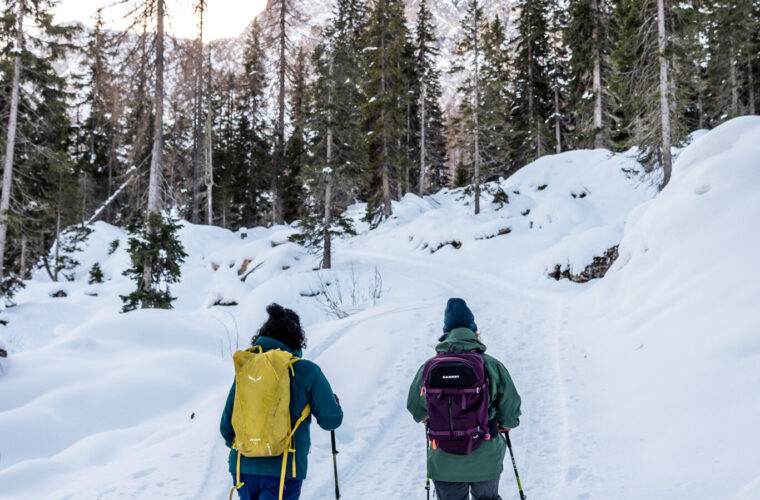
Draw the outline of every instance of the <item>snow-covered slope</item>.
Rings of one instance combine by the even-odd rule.
[[[568,349],[568,387],[573,431],[570,436],[576,464],[569,471],[568,499],[587,493],[592,498],[639,499],[643,497],[695,499],[701,498],[760,499],[760,296],[756,263],[760,250],[757,218],[760,214],[760,116],[737,118],[696,139],[677,159],[670,184],[657,198],[640,206],[629,216],[617,261],[603,281],[567,303],[562,338]]]
[[[86,250],[77,257],[83,264],[73,283],[51,283],[40,272],[17,297],[19,305],[0,314],[10,324],[0,328],[0,341],[11,351],[0,376],[0,482],[3,498],[18,499],[37,497],[84,499],[226,498],[230,484],[225,449],[216,427],[232,376],[231,352],[247,344],[273,300],[295,309],[304,319],[310,343],[304,355],[320,364],[343,402],[347,420],[338,432],[340,482],[344,498],[405,498],[424,494],[424,435],[404,411],[407,386],[416,369],[433,351],[447,297],[462,296],[471,303],[490,353],[506,362],[524,400],[522,425],[512,433],[516,456],[529,499],[748,498],[757,498],[757,437],[750,425],[758,419],[757,366],[758,285],[749,279],[760,240],[748,230],[758,209],[756,161],[760,139],[760,118],[737,119],[700,138],[679,157],[671,185],[658,197],[632,158],[603,151],[579,151],[542,158],[510,178],[488,186],[480,216],[472,215],[472,197],[461,190],[446,190],[423,199],[410,195],[394,205],[394,218],[371,231],[359,224],[359,236],[335,244],[335,270],[315,271],[317,259],[287,239],[293,227],[249,228],[234,233],[219,228],[185,225],[181,236],[189,254],[181,283],[174,288],[176,310],[121,313],[119,296],[132,286],[121,273],[127,264],[125,233],[98,222]],[[328,434],[314,427],[309,478],[304,485],[304,500],[325,500],[333,496]],[[578,270],[621,239],[620,258],[606,279],[582,285],[547,278],[555,264]],[[87,285],[87,270],[97,260],[110,281]],[[515,483],[508,469],[502,477],[502,498],[511,497]],[[357,204],[348,213],[357,220],[364,207]],[[56,299],[50,295],[63,288],[68,296]],[[387,496],[388,483],[402,496]],[[112,240],[121,243],[109,256]]]

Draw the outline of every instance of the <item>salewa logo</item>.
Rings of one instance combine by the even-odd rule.
[[[461,377],[458,375],[443,375],[442,378],[445,379],[458,379]]]
[[[253,378],[249,375],[248,376],[248,377],[251,381],[256,382],[260,381],[262,378],[262,376],[259,377],[255,379]]]

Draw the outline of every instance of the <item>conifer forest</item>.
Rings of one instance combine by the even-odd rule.
[[[0,135],[3,169],[0,215],[0,287],[7,303],[34,269],[44,269],[52,281],[64,281],[77,263],[68,255],[87,238],[91,222],[98,220],[129,229],[134,293],[124,297],[124,309],[171,306],[168,284],[176,280],[185,253],[175,234],[180,220],[235,229],[294,223],[299,233],[292,238],[319,254],[323,268],[331,268],[332,241],[355,231],[343,212],[353,203],[366,202],[365,220],[373,227],[393,216],[393,203],[410,193],[422,196],[447,187],[467,187],[475,215],[480,211],[480,196],[486,182],[507,177],[543,155],[584,148],[605,148],[617,153],[634,148],[642,165],[658,175],[660,188],[669,183],[672,152],[696,130],[712,128],[736,116],[757,113],[760,94],[760,0],[518,0],[460,0],[455,4],[462,19],[444,61],[432,0],[335,0],[323,26],[308,31],[304,4],[295,0],[272,0],[243,33],[226,39],[206,40],[203,19],[211,0],[187,0],[198,25],[195,39],[174,38],[164,26],[169,13],[163,0],[128,0],[119,12],[129,28],[118,30],[108,24],[116,14],[107,1],[86,24],[55,24],[52,13],[56,0],[3,0],[0,22]]]

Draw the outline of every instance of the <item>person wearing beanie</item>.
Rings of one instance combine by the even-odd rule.
[[[316,363],[302,359],[292,364],[293,373],[290,382],[290,405],[291,427],[295,425],[306,405],[310,405],[311,413],[297,428],[293,438],[295,453],[294,463],[288,458],[283,500],[297,500],[300,496],[302,481],[307,477],[308,455],[310,448],[310,425],[313,416],[321,428],[328,431],[336,430],[342,423],[343,413],[338,400],[325,376]],[[306,345],[306,338],[298,316],[295,312],[276,304],[272,304],[267,307],[268,318],[252,339],[251,346],[260,346],[263,352],[280,349],[300,358]],[[281,455],[270,457],[240,457],[240,477],[243,484],[237,491],[241,500],[278,500],[280,478],[283,460]],[[229,469],[235,483],[238,454],[232,447],[236,435],[232,425],[236,386],[233,381],[223,412],[220,425],[220,432],[230,450],[229,459]]]
[[[427,457],[427,476],[433,480],[437,497],[441,500],[469,500],[471,494],[473,500],[499,500],[498,487],[507,448],[504,433],[518,426],[521,413],[521,401],[507,368],[500,361],[485,353],[487,347],[480,338],[474,315],[462,298],[450,298],[447,303],[444,314],[443,334],[435,348],[437,355],[426,362],[421,366],[411,384],[408,395],[407,408],[416,422],[424,422],[428,430],[433,427],[457,430],[455,422],[451,422],[451,404],[448,413],[432,411],[446,396],[435,395],[425,390],[435,385],[433,365],[445,355],[447,360],[462,354],[472,360],[474,353],[482,358],[488,391],[483,393],[487,406],[488,430],[480,430],[479,445],[467,453],[470,447],[461,450],[447,451],[436,445],[436,439],[428,431],[429,443]],[[458,403],[462,396],[458,394],[452,397]],[[438,420],[447,420],[444,422],[430,422],[431,417]],[[463,407],[463,412],[472,410]]]

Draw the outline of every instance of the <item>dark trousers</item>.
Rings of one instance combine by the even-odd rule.
[[[469,500],[471,494],[473,500],[502,500],[498,493],[499,478],[489,481],[469,483],[463,482],[447,482],[434,480],[436,493],[439,500]]]
[[[278,500],[279,496],[279,478],[275,477],[250,474],[241,474],[240,479],[244,484],[241,488],[237,490],[241,500]],[[301,492],[302,480],[285,478],[283,500],[298,500]],[[233,473],[233,485],[235,481],[235,476]]]

